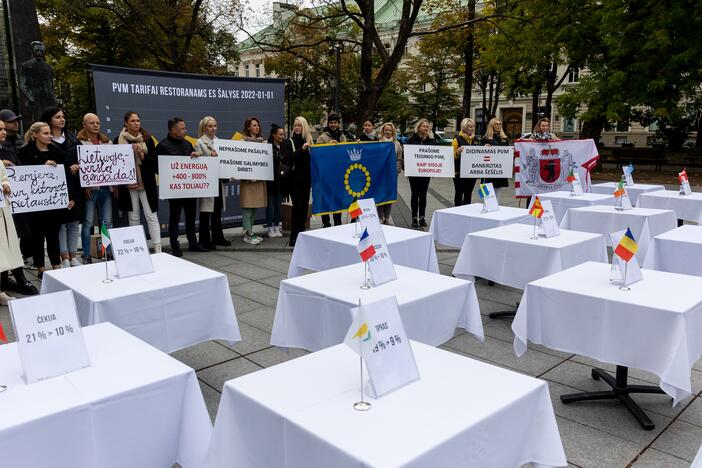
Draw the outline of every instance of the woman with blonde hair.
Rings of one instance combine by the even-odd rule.
[[[471,204],[472,194],[476,180],[475,178],[460,178],[461,155],[465,146],[480,145],[480,140],[475,134],[475,123],[473,119],[469,118],[465,118],[461,121],[459,134],[452,140],[452,147],[454,152],[455,170],[455,176],[453,180],[455,189],[454,204],[456,206]]]
[[[297,116],[294,121],[292,137],[290,138],[292,145],[292,156],[290,180],[290,194],[293,207],[292,208],[291,231],[289,245],[294,247],[299,233],[305,231],[305,226],[307,218],[309,204],[311,185],[310,153],[309,148],[313,143],[312,137],[309,125],[306,119],[301,116]]]
[[[489,121],[486,134],[483,140],[484,146],[509,146],[511,143],[508,137],[505,133],[502,127],[502,123],[500,119],[494,117]],[[507,178],[483,178],[480,183],[492,183],[495,190],[495,194],[499,201],[499,189],[502,188],[509,187],[509,183]]]
[[[430,181],[430,177],[413,176],[408,178],[410,183],[411,193],[411,201],[412,227],[426,227],[427,225],[425,218],[426,202],[426,198]],[[422,118],[418,120],[415,126],[414,134],[408,139],[407,144],[412,145],[435,145],[437,144],[427,119]]]
[[[267,208],[267,189],[265,181],[255,180],[240,180],[240,204],[242,212],[242,222],[244,230],[244,242],[254,245],[261,243],[263,239],[253,233],[253,227],[256,208]],[[244,123],[243,134],[245,141],[261,143],[264,142],[260,124],[260,120],[256,117],[248,117]]]
[[[231,242],[227,241],[224,236],[222,225],[221,214],[224,207],[224,203],[223,192],[224,188],[222,179],[220,181],[217,197],[204,197],[199,199],[199,243],[209,250],[215,250],[217,245],[222,246],[230,246]],[[205,157],[217,157],[218,155],[214,145],[217,129],[217,122],[212,116],[206,116],[199,122],[198,129],[198,139],[194,147],[196,152]]]
[[[554,134],[550,132],[550,120],[546,117],[541,117],[537,122],[531,134],[526,137],[525,139],[536,141],[544,141],[559,140],[559,138]]]
[[[391,141],[394,145],[396,156],[396,160],[397,174],[400,174],[402,170],[402,163],[403,159],[402,146],[396,138],[397,133],[394,124],[390,122],[387,122],[382,124],[380,131],[379,140],[382,141]],[[389,224],[392,206],[391,202],[383,205],[378,206],[378,210],[381,221],[384,224]]]

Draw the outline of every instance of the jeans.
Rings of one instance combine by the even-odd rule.
[[[105,187],[99,189],[90,191],[91,198],[85,200],[85,215],[81,230],[83,257],[90,257],[90,243],[91,229],[93,225],[95,214],[95,208],[98,207],[99,225],[102,226],[103,222],[108,230],[111,226],[112,220],[112,195],[109,188]]]
[[[59,233],[59,239],[60,251],[63,255],[65,253],[76,254],[78,245],[78,240],[80,236],[79,221],[73,221],[68,223],[62,224]]]
[[[281,206],[282,198],[280,194],[269,194],[267,198],[268,203],[266,209],[266,224],[269,229],[273,227],[277,228],[279,226],[280,218]]]
[[[160,225],[157,213],[152,212],[149,204],[145,190],[140,190],[130,189],[129,193],[131,200],[132,211],[128,212],[129,224],[131,226],[140,225],[140,212],[139,210],[140,204],[143,211],[152,245],[160,245],[161,239]]]

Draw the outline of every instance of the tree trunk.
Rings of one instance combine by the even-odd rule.
[[[697,118],[696,139],[695,147],[699,148],[702,147],[702,112],[698,112]]]
[[[597,143],[598,143],[603,130],[606,119],[602,116],[601,116],[591,120],[583,122],[583,126],[579,136],[580,139],[586,139],[591,138]]]
[[[491,115],[497,116],[497,110],[499,102],[499,98],[501,93],[501,79],[498,73],[497,78],[497,80],[494,91],[494,98],[491,110]]]
[[[488,104],[487,109],[490,113],[489,117],[492,118],[493,99],[494,83],[494,73],[492,72],[490,73],[489,82],[489,100]]]
[[[471,113],[471,104],[473,83],[474,45],[474,27],[472,23],[468,28],[467,37],[463,52],[465,65],[464,70],[464,81],[462,105],[461,119],[470,117]],[[476,0],[469,0],[468,5],[468,20],[472,20],[475,18]]]
[[[536,125],[538,121],[539,117],[539,107],[538,105],[542,87],[540,83],[535,86],[534,91],[532,95],[532,121],[531,128],[533,129]]]

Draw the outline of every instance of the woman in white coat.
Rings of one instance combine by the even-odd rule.
[[[15,269],[23,265],[23,261],[12,215],[8,197],[11,192],[8,175],[4,165],[0,163],[0,185],[2,185],[2,199],[0,213],[0,271],[7,271]],[[10,300],[15,299],[4,292],[0,292],[0,305],[7,305]],[[5,141],[7,133],[4,122],[0,121],[0,143]]]
[[[226,240],[223,232],[221,215],[224,208],[223,184],[220,180],[219,187],[219,192],[217,197],[204,197],[199,199],[199,243],[210,250],[214,250],[218,246],[230,246],[231,242]],[[214,157],[218,156],[217,152],[214,147],[214,139],[216,138],[217,126],[217,122],[212,116],[206,116],[199,122],[198,131],[199,138],[194,147],[196,153],[206,157]]]

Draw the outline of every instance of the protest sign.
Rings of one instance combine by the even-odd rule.
[[[19,213],[50,210],[67,208],[69,202],[65,172],[63,165],[52,166],[48,165],[30,165],[26,166],[11,166],[6,168],[12,193],[8,196],[13,213]]]
[[[94,187],[114,185],[125,185],[137,183],[134,155],[132,145],[81,145],[77,146],[80,169],[80,179],[81,187]]]
[[[514,161],[514,147],[510,146],[464,146],[461,155],[461,159],[460,178],[511,178],[513,173]]]
[[[452,146],[420,145],[406,145],[403,147],[405,166],[405,176],[412,176],[435,177],[449,177],[453,178],[455,175],[455,167]]]
[[[217,159],[210,157],[192,158],[188,156],[160,156],[158,161],[159,167],[159,199],[217,197],[219,189],[219,173]]]
[[[241,180],[274,180],[274,175],[272,149],[272,145],[268,143],[261,143],[242,141],[215,139],[214,144],[219,164],[219,173],[221,178],[228,178],[232,177]]]
[[[118,277],[122,278],[154,272],[153,266],[147,245],[144,228],[140,225],[121,228],[110,229],[109,234]]]
[[[24,373],[24,378],[28,384],[44,379],[60,375],[89,366],[90,362],[78,317],[72,290],[53,293],[10,301],[9,306],[17,338],[17,346]]]

